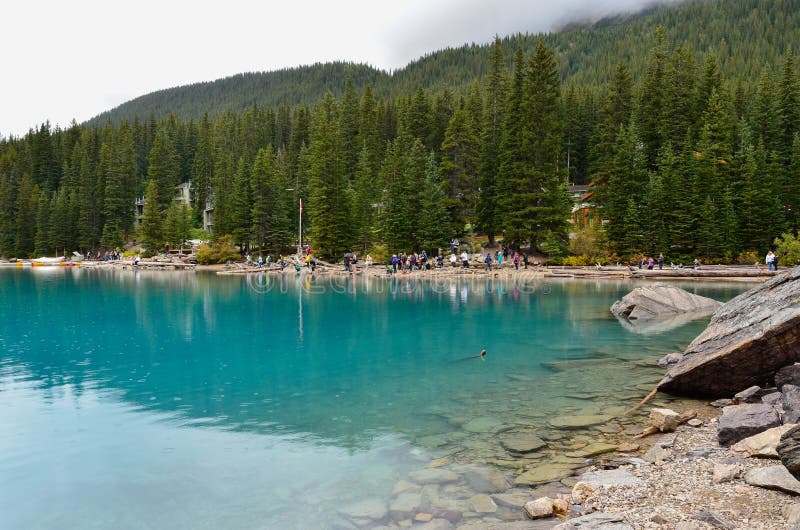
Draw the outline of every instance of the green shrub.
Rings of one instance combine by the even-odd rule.
[[[368,253],[372,258],[374,263],[389,263],[390,255],[385,244],[376,244],[371,247]],[[366,260],[366,255],[362,257]]]
[[[747,265],[752,265],[760,263],[762,260],[760,255],[753,251],[748,251],[740,254],[736,259],[736,264]]]
[[[583,254],[582,255],[572,256],[568,256],[562,259],[562,265],[567,266],[585,266],[594,265],[595,262],[593,260],[590,256]]]
[[[216,264],[225,263],[229,261],[237,261],[241,260],[241,256],[238,250],[234,244],[231,236],[227,235],[221,237],[210,246],[204,243],[199,246],[197,252],[197,261],[201,264]]]
[[[800,264],[800,240],[797,235],[789,233],[785,233],[780,237],[775,239],[775,252],[779,259],[778,265],[791,266]]]

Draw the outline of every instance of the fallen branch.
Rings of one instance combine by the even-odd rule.
[[[680,414],[678,420],[678,425],[684,424],[697,416],[697,411],[693,410],[689,410]],[[640,433],[634,436],[633,435],[633,439],[640,439],[650,435],[655,434],[659,432],[658,427],[650,426]]]
[[[635,406],[624,413],[624,417],[634,412],[640,408],[657,394],[658,390],[658,387],[656,387],[642,400]]]

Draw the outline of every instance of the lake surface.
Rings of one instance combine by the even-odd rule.
[[[683,348],[706,325],[704,320],[666,331],[642,333],[623,328],[608,312],[608,306],[635,286],[628,282],[534,282],[524,285],[509,281],[313,280],[295,275],[228,277],[199,273],[44,268],[31,270],[0,269],[0,527],[9,528],[354,528],[407,519],[417,512],[442,512],[452,520],[514,516],[521,511],[500,505],[496,512],[479,514],[468,500],[481,489],[461,475],[471,466],[501,474],[511,487],[520,473],[549,463],[578,468],[581,455],[562,455],[598,440],[613,441],[633,427],[628,418],[584,428],[554,427],[555,419],[618,414],[645,395],[662,373],[652,363],[663,354]],[[549,445],[525,455],[507,451],[502,437],[540,435]],[[424,486],[402,482],[431,463],[458,476]],[[689,289],[721,300],[730,298],[747,287],[721,284],[690,284]],[[489,352],[485,360],[470,358],[484,348]]]

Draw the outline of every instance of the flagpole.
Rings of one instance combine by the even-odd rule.
[[[299,202],[299,224],[298,255],[302,256],[302,218],[303,210],[302,201],[302,197],[300,197]]]

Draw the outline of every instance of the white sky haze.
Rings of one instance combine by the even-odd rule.
[[[338,60],[367,63],[383,69],[396,69],[426,53],[471,42],[490,42],[495,34],[547,31],[568,20],[636,9],[649,2],[644,0],[409,0],[391,2],[383,0],[296,1],[218,0],[25,0],[4,5],[0,32],[5,42],[0,87],[0,135],[20,135],[45,120],[64,126],[74,119],[81,122],[130,99],[160,89],[219,78],[247,71],[264,71],[305,64]]]

